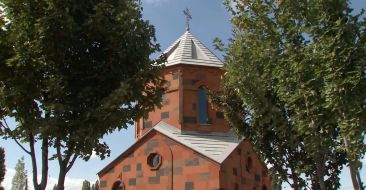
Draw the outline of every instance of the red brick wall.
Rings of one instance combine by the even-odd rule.
[[[171,189],[178,190],[219,190],[219,165],[216,163],[196,153],[190,149],[182,145],[176,143],[176,142],[161,134],[154,131],[147,136],[135,145],[135,149],[129,150],[127,151],[130,153],[110,165],[114,166],[109,169],[110,172],[105,172],[100,174],[100,190],[111,190],[114,182],[119,181],[123,182],[127,190],[167,190]],[[162,155],[162,163],[158,170],[151,170],[149,165],[147,163],[147,158],[150,153],[158,153]]]
[[[253,152],[252,145],[247,141],[243,141],[230,155],[223,163],[221,166],[220,177],[221,186],[222,190],[265,190],[263,189],[270,190],[271,188],[270,183],[270,179],[268,175],[267,170],[254,151]],[[248,158],[252,159],[252,164],[248,166]]]
[[[164,105],[160,109],[156,107],[154,111],[149,113],[148,117],[144,119],[142,118],[136,122],[135,129],[135,138],[139,138],[145,133],[149,130],[160,121],[162,120],[180,129],[180,118],[179,111],[180,107],[179,102],[181,94],[179,90],[180,84],[180,67],[172,67],[168,67],[163,70],[164,78],[168,81],[166,85],[168,89],[166,94],[163,97],[162,105]],[[147,123],[149,125],[143,125]]]
[[[213,91],[219,90],[220,86],[221,78],[223,71],[221,68],[191,65],[174,65],[164,69],[163,73],[165,78],[168,82],[167,84],[168,90],[166,94],[163,98],[163,107],[160,109],[156,108],[153,112],[149,113],[148,118],[140,119],[136,124],[135,138],[139,138],[152,127],[160,121],[162,120],[171,125],[183,130],[206,131],[228,132],[229,128],[228,123],[221,117],[222,113],[215,109],[209,104],[208,115],[211,122],[206,125],[200,125],[197,123],[198,117],[197,92],[199,87],[204,86]]]
[[[223,70],[221,68],[200,66],[194,66],[186,65],[182,68],[183,82],[183,120],[188,117],[198,119],[197,91],[201,86],[205,86],[208,90],[215,91],[219,90],[221,82],[221,75],[223,74]],[[187,130],[198,131],[223,132],[227,132],[229,129],[228,123],[223,118],[217,117],[217,113],[219,110],[214,109],[210,103],[208,109],[208,116],[210,123],[206,125],[201,125],[197,123],[185,122],[183,124],[182,129]]]

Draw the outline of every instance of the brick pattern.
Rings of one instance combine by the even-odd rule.
[[[214,109],[212,105],[208,105],[208,116],[209,120],[207,124],[201,126],[197,121],[193,123],[193,120],[188,120],[188,118],[196,118],[198,115],[197,110],[197,91],[199,87],[204,86],[210,90],[214,91],[219,89],[220,85],[222,71],[218,68],[214,68],[198,66],[192,66],[186,65],[181,68],[183,81],[183,122],[182,129],[189,130],[200,131],[204,132],[209,131],[225,132],[229,130],[228,123],[222,118],[220,113],[218,119],[216,114],[217,110]]]
[[[185,182],[185,190],[194,190],[194,182]]]
[[[262,189],[264,186],[266,189],[270,189],[270,180],[268,175],[262,175],[267,173],[264,165],[260,161],[253,150],[251,145],[248,141],[244,141],[237,147],[236,151],[233,151],[230,155],[224,162],[221,166],[220,179],[221,184],[221,188],[236,190],[253,189]],[[248,158],[250,158],[251,162],[251,166],[249,171],[247,170]],[[233,172],[226,172],[231,171]]]
[[[172,78],[173,80],[177,80],[179,77],[179,73],[178,72],[174,72],[173,74],[172,72]]]
[[[114,172],[106,172],[100,176],[100,190],[110,190],[112,186],[117,180],[121,180],[129,190],[154,190],[167,189],[184,190],[188,189],[197,190],[221,190],[270,189],[270,180],[266,170],[254,153],[249,142],[243,141],[230,155],[221,166],[186,147],[163,135],[154,132],[148,135],[141,143],[136,149],[124,158],[119,160],[113,168]],[[152,153],[159,153],[162,157],[162,164],[157,170],[153,170],[147,163],[147,156]],[[252,169],[248,172],[246,169],[246,163],[249,156],[252,160]]]
[[[219,111],[217,111],[216,114],[216,118],[220,119],[224,119],[224,113]]]
[[[162,112],[161,115],[161,119],[165,119],[169,118],[169,112]]]
[[[143,126],[145,128],[151,128],[152,126],[152,121],[144,121]]]
[[[106,188],[108,184],[106,180],[101,180],[99,184],[100,188]]]
[[[197,118],[195,117],[189,117],[187,116],[183,118],[183,122],[186,124],[196,124],[197,122]]]
[[[100,190],[110,190],[114,182],[121,180],[128,190],[172,190],[232,190],[255,189],[270,189],[270,181],[264,167],[254,153],[249,142],[243,142],[221,165],[199,154],[167,137],[156,132],[152,131],[134,146],[134,149],[127,155],[114,163],[113,172],[107,172],[100,175]],[[228,123],[224,118],[224,114],[210,105],[208,111],[209,124],[205,125],[201,125],[197,123],[197,90],[200,86],[204,86],[213,91],[219,90],[221,79],[220,77],[224,71],[218,68],[188,65],[178,65],[170,67],[163,68],[163,74],[166,81],[167,93],[163,95],[162,107],[150,112],[147,117],[136,122],[135,138],[140,138],[149,130],[162,119],[169,124],[183,130],[191,130],[203,132],[226,132],[230,129]],[[153,153],[158,153],[162,156],[161,165],[157,168],[151,168],[147,162],[147,156]],[[252,166],[248,167],[248,157],[252,158]]]
[[[141,144],[132,152],[133,157],[126,156],[126,157],[116,162],[114,173],[105,173],[100,176],[101,185],[105,180],[105,184],[99,189],[104,190],[111,190],[113,183],[117,180],[121,180],[125,185],[126,189],[131,190],[166,190],[170,189],[181,190],[212,190],[220,188],[219,175],[219,170],[220,168],[218,164],[206,158],[186,147],[177,143],[173,140],[165,136],[155,132],[153,132],[146,136]],[[152,170],[147,163],[147,156],[152,153],[159,153],[162,157],[162,162],[160,167],[156,170]],[[171,161],[173,157],[175,161]]]
[[[180,129],[187,130],[193,130],[205,132],[211,131],[226,132],[230,129],[227,121],[223,118],[223,114],[216,111],[211,104],[208,107],[208,114],[209,122],[205,125],[201,125],[197,123],[197,110],[197,90],[200,86],[204,86],[213,91],[219,90],[221,79],[223,72],[220,68],[209,67],[190,65],[175,65],[177,66],[167,67],[163,69],[164,78],[169,82],[166,83],[167,91],[162,100],[162,108],[157,108],[152,112],[150,112],[146,120],[151,121],[153,126],[161,120]],[[136,123],[136,130],[135,137],[139,138],[152,127],[145,127],[144,122],[141,120]],[[163,112],[165,114],[166,112],[170,113],[168,117],[164,117]],[[207,127],[208,124],[211,127]]]

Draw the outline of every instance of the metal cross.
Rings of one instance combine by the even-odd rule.
[[[183,12],[186,17],[186,30],[189,31],[190,29],[189,22],[192,18],[192,17],[190,13],[188,8],[186,8]]]

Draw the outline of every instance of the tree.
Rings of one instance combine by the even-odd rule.
[[[4,0],[5,15],[10,20],[5,29],[6,39],[1,39],[10,50],[9,56],[0,59],[0,102],[2,123],[1,127],[6,133],[4,138],[13,138],[31,158],[33,170],[33,184],[35,190],[44,190],[47,184],[48,164],[48,159],[56,159],[59,165],[58,189],[63,190],[65,177],[77,158],[88,160],[94,151],[102,158],[109,155],[110,151],[108,145],[100,140],[104,135],[127,127],[140,117],[144,116],[160,104],[162,94],[165,90],[163,78],[160,74],[162,59],[150,60],[149,56],[159,50],[159,45],[155,43],[154,28],[146,21],[142,20],[141,7],[138,0],[91,1],[87,0],[63,2],[52,0],[32,0],[25,2],[10,0]],[[6,117],[14,117],[18,125],[14,128],[6,124]],[[36,142],[40,144],[40,160],[36,154]],[[54,148],[57,154],[49,155],[49,148]],[[21,146],[20,141],[28,143],[29,148]],[[39,181],[37,170],[41,170],[41,177]]]
[[[355,164],[365,152],[365,145],[363,141],[365,134],[365,108],[365,54],[366,34],[365,30],[366,22],[360,19],[363,12],[354,16],[349,6],[349,1],[344,0],[336,1],[262,1],[258,0],[248,1],[227,1],[233,15],[232,22],[234,26],[234,37],[227,49],[225,82],[224,93],[212,99],[218,105],[223,107],[232,126],[236,128],[240,134],[250,138],[265,160],[272,164],[283,181],[288,181],[294,189],[307,187],[307,181],[311,181],[312,188],[319,189],[335,189],[339,187],[339,179],[338,175],[343,164],[347,162],[350,166],[352,172],[357,176],[359,165]],[[361,182],[352,177],[355,189],[362,189]]]
[[[99,180],[95,180],[97,181],[92,185],[91,190],[99,190]]]
[[[5,162],[5,151],[1,146],[0,148],[0,186],[1,188],[1,183],[3,182],[5,175],[6,171]]]
[[[82,190],[91,190],[91,186],[89,181],[88,180],[84,180],[82,186]]]
[[[27,177],[25,167],[24,157],[21,157],[18,161],[15,167],[15,174],[12,179],[12,186],[11,190],[23,190],[27,189]]]
[[[53,190],[58,190],[58,187],[56,183],[53,187]]]

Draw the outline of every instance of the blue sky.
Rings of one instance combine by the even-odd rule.
[[[148,20],[155,26],[157,39],[161,46],[162,50],[166,48],[185,32],[185,18],[182,11],[186,8],[189,8],[193,18],[190,23],[192,34],[222,59],[222,53],[215,50],[212,45],[212,41],[216,36],[226,42],[231,36],[231,31],[230,16],[222,2],[224,0],[142,0],[143,8],[143,17]],[[81,160],[77,160],[74,166],[68,174],[66,182],[66,189],[71,190],[81,189],[81,185],[83,178],[92,181],[97,179],[96,173],[131,145],[134,141],[134,130],[131,126],[129,129],[116,132],[105,137],[104,140],[109,144],[112,151],[111,157],[104,160],[94,157],[89,161],[85,162]],[[9,184],[11,180],[11,176],[14,172],[14,168],[17,161],[21,156],[25,156],[27,171],[32,171],[30,160],[14,142],[10,140],[4,140],[0,139],[0,145],[4,147],[6,152],[6,162],[8,173],[6,177],[6,190],[10,188]],[[58,175],[58,165],[54,160],[50,164],[49,173],[50,179],[48,189],[51,189],[56,182],[54,178]],[[352,189],[348,171],[342,173],[342,189]],[[352,0],[352,6],[357,12],[362,8],[366,8],[366,0]],[[362,172],[363,173],[362,180],[366,183],[366,171],[365,166]]]

